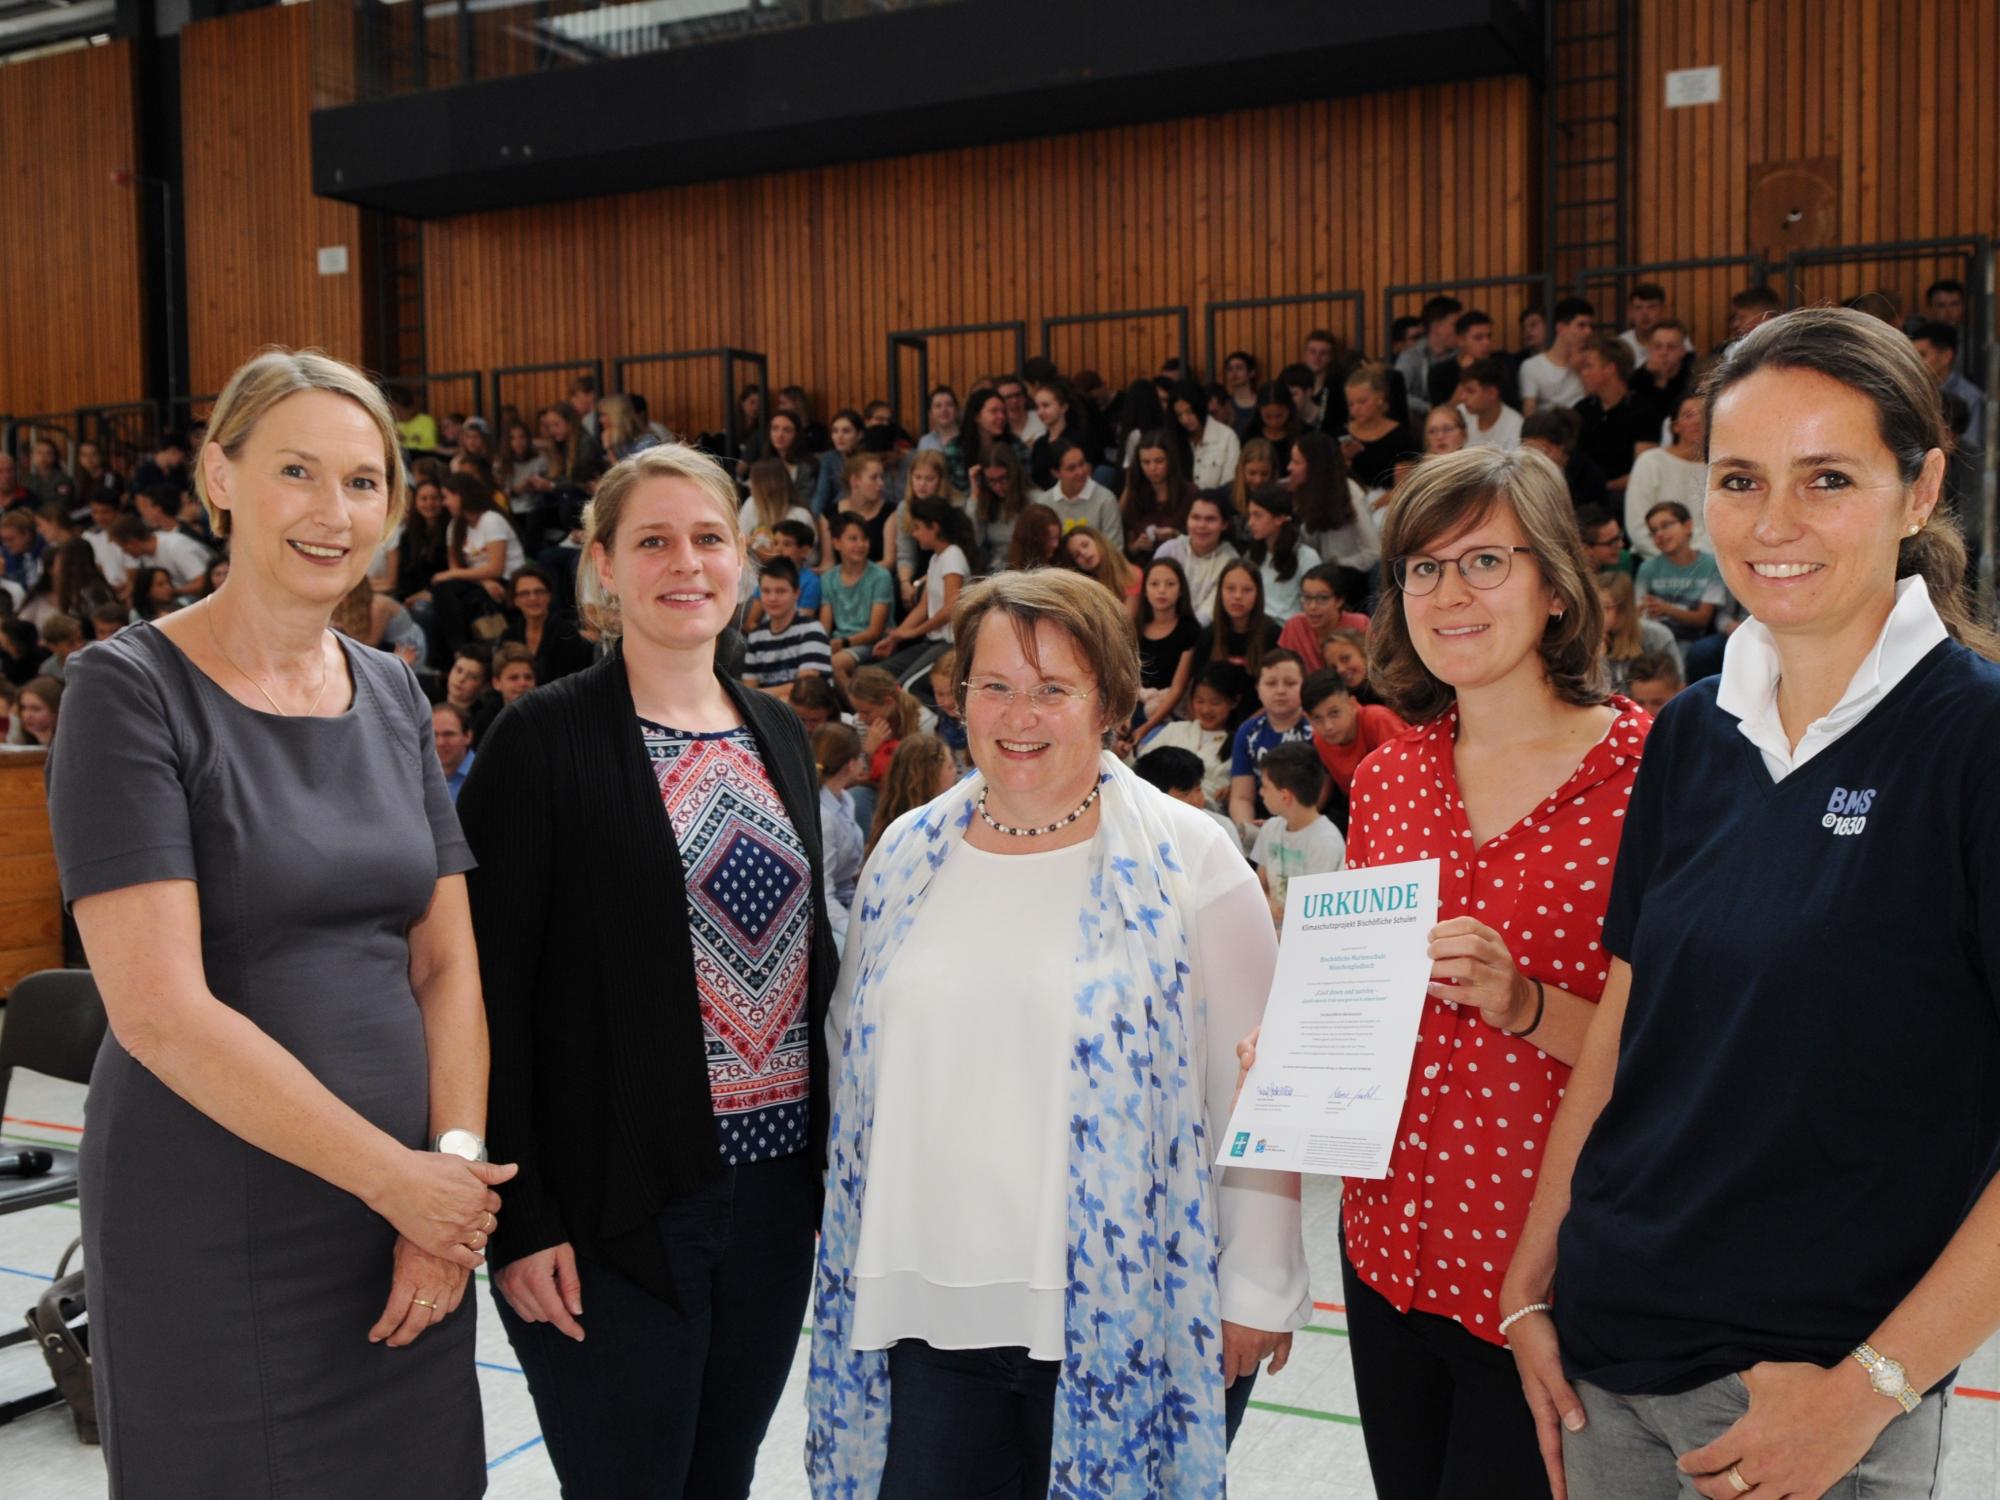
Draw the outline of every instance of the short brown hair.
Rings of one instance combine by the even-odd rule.
[[[1585,349],[1596,354],[1617,369],[1622,380],[1629,381],[1633,373],[1635,363],[1631,349],[1621,338],[1606,334],[1596,334],[1584,345]]]
[[[1550,687],[1563,702],[1579,706],[1598,706],[1608,697],[1600,649],[1604,617],[1563,475],[1549,459],[1531,449],[1504,451],[1482,446],[1428,458],[1414,470],[1385,515],[1381,539],[1384,564],[1393,570],[1395,559],[1421,553],[1434,541],[1480,521],[1503,505],[1517,520],[1545,581],[1564,607],[1545,626],[1540,652]],[[1453,705],[1456,692],[1428,669],[1411,639],[1401,589],[1390,587],[1377,606],[1369,634],[1370,677],[1381,697],[1412,723],[1433,718]]]
[[[536,659],[534,651],[521,642],[506,641],[500,644],[494,649],[490,668],[492,676],[497,677],[506,667],[520,663],[525,663],[533,667]]]
[[[953,620],[953,638],[960,654],[954,687],[960,704],[966,703],[979,630],[989,615],[1000,612],[1010,619],[1031,661],[1036,623],[1046,621],[1066,633],[1096,682],[1106,728],[1122,724],[1132,716],[1138,700],[1139,670],[1136,628],[1122,600],[1090,577],[1061,569],[1004,572],[970,586],[960,595]]]

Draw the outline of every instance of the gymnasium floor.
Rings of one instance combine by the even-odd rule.
[[[1355,1409],[1335,1260],[1335,1197],[1326,1179],[1307,1179],[1307,1233],[1319,1301],[1312,1326],[1297,1337],[1291,1366],[1277,1378],[1265,1378],[1232,1454],[1231,1491],[1236,1500],[1367,1500],[1372,1495]],[[485,1408],[490,1495],[499,1500],[545,1500],[558,1494],[525,1386],[482,1284],[479,1301],[480,1380]],[[105,1495],[104,1471],[97,1451],[76,1444],[66,1410],[54,1408],[0,1429],[0,1488],[10,1500],[78,1500]],[[1952,1449],[1944,1495],[1950,1500],[2000,1500],[2000,1340],[1983,1348],[1964,1370],[1950,1418]],[[12,1327],[78,1229],[73,1204],[0,1217],[0,1321]],[[7,1142],[73,1142],[82,1123],[82,1089],[31,1075],[16,1075],[0,1135]],[[800,1466],[804,1361],[800,1358],[767,1440],[756,1500],[803,1500],[807,1493]],[[34,1350],[19,1346],[0,1353],[0,1401],[47,1385]]]

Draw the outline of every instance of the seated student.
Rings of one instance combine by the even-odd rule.
[[[1320,642],[1321,653],[1327,667],[1336,671],[1347,685],[1359,704],[1379,704],[1383,701],[1370,684],[1367,634],[1362,631],[1335,627],[1323,633]]]
[[[1629,578],[1636,572],[1640,558],[1625,546],[1625,532],[1617,520],[1595,505],[1583,507],[1577,511],[1577,523],[1585,554],[1595,572],[1601,574],[1619,573]]]
[[[1457,348],[1454,357],[1434,362],[1429,369],[1427,398],[1433,410],[1454,404],[1465,377],[1479,364],[1488,360],[1498,360],[1495,326],[1490,315],[1477,308],[1459,315],[1455,324]],[[1503,366],[1502,398],[1510,407],[1518,402],[1512,371]]]
[[[812,527],[797,519],[786,519],[772,528],[767,556],[788,558],[795,564],[799,575],[798,611],[809,618],[818,618],[822,601],[820,575],[812,569],[811,560],[818,538]],[[761,597],[752,597],[746,605],[741,627],[746,632],[755,628],[764,619]]]
[[[1194,661],[1203,631],[1194,617],[1187,579],[1176,561],[1156,557],[1146,568],[1137,608],[1140,689],[1136,728],[1119,736],[1127,746],[1142,743],[1173,716],[1188,697],[1194,674]]]
[[[502,642],[493,650],[491,675],[492,691],[482,696],[470,712],[473,743],[483,742],[487,732],[503,710],[537,686],[534,654],[522,643]]]
[[[128,567],[151,566],[163,569],[172,579],[177,592],[192,592],[203,580],[212,557],[209,551],[193,538],[178,532],[156,532],[136,514],[121,514],[111,523],[107,534],[125,556]]]
[[[1148,751],[1133,763],[1133,771],[1142,780],[1174,799],[1200,809],[1225,830],[1232,845],[1242,850],[1241,834],[1234,823],[1209,805],[1204,789],[1206,769],[1200,756],[1188,749],[1163,745]]]
[[[1957,397],[1966,409],[1963,421],[1953,422],[1948,411],[1947,423],[1958,436],[1963,448],[1977,451],[1983,449],[1985,398],[1983,392],[1958,369],[1960,331],[1952,324],[1930,321],[1918,324],[1910,336],[1915,347],[1945,398]]]
[[[1315,671],[1324,665],[1319,639],[1328,631],[1336,628],[1366,631],[1370,624],[1368,615],[1352,611],[1352,581],[1367,575],[1333,562],[1322,562],[1303,572],[1298,593],[1300,612],[1284,623],[1277,645],[1298,655],[1306,671]]]
[[[1338,823],[1344,823],[1345,802],[1360,763],[1371,752],[1409,727],[1393,709],[1383,705],[1358,702],[1352,689],[1338,671],[1328,666],[1308,674],[1301,688],[1301,703],[1312,730],[1314,748],[1340,794]]]
[[[1524,420],[1522,414],[1502,398],[1507,368],[1498,360],[1489,358],[1480,361],[1462,371],[1455,395],[1457,406],[1466,423],[1466,446],[1510,450],[1520,445]]]
[[[1661,410],[1671,412],[1693,391],[1696,360],[1691,337],[1682,323],[1666,318],[1651,328],[1642,350],[1635,354],[1636,361],[1631,380],[1634,391],[1653,400]]]
[[[1320,555],[1302,539],[1294,514],[1293,496],[1285,489],[1273,485],[1251,495],[1245,520],[1252,540],[1244,555],[1245,561],[1259,570],[1266,615],[1281,625],[1301,611],[1300,596],[1303,576],[1322,562]]]
[[[793,684],[789,705],[804,726],[809,736],[827,722],[843,722],[843,703],[831,681],[823,675],[803,677]]]
[[[1154,560],[1170,560],[1179,564],[1188,581],[1192,605],[1197,621],[1205,627],[1213,623],[1217,589],[1223,570],[1240,556],[1227,534],[1231,512],[1228,502],[1218,495],[1200,495],[1189,506],[1185,534],[1168,540],[1155,549]],[[1242,478],[1247,463],[1239,466],[1238,481]]]
[[[1261,798],[1273,813],[1258,830],[1249,857],[1258,870],[1275,922],[1282,923],[1289,879],[1299,876],[1335,873],[1344,867],[1345,841],[1338,827],[1318,809],[1326,793],[1328,776],[1313,745],[1284,743],[1268,751],[1258,768]]]
[[[1665,412],[1650,399],[1631,388],[1632,357],[1627,346],[1618,338],[1597,335],[1578,354],[1574,369],[1587,394],[1574,408],[1581,422],[1577,446],[1592,458],[1605,475],[1608,491],[1623,493],[1637,455],[1657,447]]]
[[[1010,536],[1007,554],[1003,565],[996,566],[995,571],[1022,571],[1058,565],[1062,552],[1065,528],[1056,513],[1044,504],[1032,503],[1023,509]]]
[[[1626,696],[1656,718],[1667,703],[1684,688],[1683,673],[1677,651],[1662,651],[1643,654],[1630,663],[1627,676]]]
[[[55,613],[44,619],[40,626],[41,641],[50,653],[40,664],[39,671],[43,675],[64,679],[67,660],[87,643],[81,623],[71,616]]]
[[[801,613],[799,606],[799,574],[797,565],[785,557],[773,557],[763,564],[759,573],[759,590],[765,620],[747,634],[741,681],[783,700],[789,698],[792,684],[802,676],[831,673],[832,666],[827,634],[819,620]]]
[[[872,647],[872,659],[900,682],[919,671],[952,643],[951,620],[959,594],[973,572],[969,554],[973,547],[972,522],[961,509],[943,499],[913,501],[909,508],[911,526],[919,548],[930,555],[923,592],[902,621],[879,638]]]
[[[454,703],[442,702],[433,706],[432,712],[434,749],[443,772],[448,794],[455,805],[474,760],[470,717]]]
[[[871,789],[879,786],[901,741],[923,729],[924,707],[915,696],[903,690],[898,680],[880,667],[870,666],[857,669],[847,687],[856,728],[862,732],[863,753],[869,758],[865,782]]]
[[[847,459],[842,469],[845,489],[830,513],[849,513],[861,519],[869,534],[869,557],[887,567],[895,566],[895,545],[890,529],[897,513],[888,496],[885,461],[878,452],[857,451]]]
[[[1638,453],[1624,495],[1624,521],[1634,549],[1642,558],[1656,551],[1642,519],[1659,503],[1675,499],[1689,508],[1693,519],[1695,548],[1709,551],[1705,520],[1707,479],[1705,400],[1696,393],[1682,398],[1670,423],[1671,443]]]
[[[455,652],[445,677],[445,700],[466,712],[470,723],[479,702],[486,691],[491,677],[492,652],[484,644],[468,643]]]
[[[1591,457],[1581,451],[1578,444],[1582,422],[1569,406],[1551,406],[1523,420],[1520,446],[1535,449],[1555,463],[1563,472],[1573,505],[1579,510],[1593,505],[1607,512],[1614,509],[1603,472]]]
[[[1276,648],[1264,654],[1256,684],[1261,709],[1239,727],[1233,739],[1229,815],[1245,831],[1270,814],[1261,797],[1256,773],[1265,755],[1274,747],[1288,743],[1311,744],[1312,733],[1300,700],[1304,674],[1300,660],[1293,652]]]
[[[829,920],[836,926],[836,936],[842,936],[863,863],[864,835],[855,816],[855,803],[850,789],[866,772],[859,736],[848,725],[828,721],[813,732],[811,742],[819,783],[819,809],[824,866],[824,880]]]
[[[1555,405],[1573,406],[1586,395],[1574,366],[1577,355],[1594,331],[1594,307],[1588,300],[1572,296],[1558,300],[1553,309],[1553,326],[1548,349],[1523,361],[1518,375],[1524,417],[1530,417]]]
[[[1728,339],[1715,351],[1720,354],[1761,324],[1784,312],[1784,302],[1780,294],[1767,285],[1759,283],[1748,287],[1731,296],[1728,326]]]
[[[1065,531],[1080,525],[1090,525],[1106,537],[1113,548],[1121,552],[1125,549],[1123,518],[1117,496],[1094,479],[1089,456],[1079,442],[1059,438],[1050,449],[1055,484],[1035,495],[1035,500],[1055,513]]]
[[[97,641],[108,640],[131,622],[131,612],[124,606],[113,603],[99,606],[91,613],[92,640]]]
[[[1423,457],[1437,456],[1459,451],[1467,445],[1468,423],[1466,416],[1453,404],[1434,405],[1426,419],[1423,428]],[[1398,483],[1403,471],[1403,464],[1398,465]]]
[[[1080,525],[1069,530],[1063,537],[1060,552],[1061,565],[1095,579],[1136,614],[1140,603],[1140,594],[1144,573],[1109,543],[1103,535],[1088,525]]]
[[[949,649],[930,665],[929,681],[935,706],[933,731],[952,753],[956,764],[963,767],[969,755],[967,735],[956,697],[955,680],[957,658],[956,649]]]
[[[935,735],[918,732],[900,741],[881,782],[866,842],[866,851],[871,854],[888,828],[902,815],[932,801],[950,789],[958,779],[957,765],[948,749]]]
[[[33,623],[19,618],[0,619],[0,659],[0,674],[17,687],[24,685],[40,675],[40,664],[47,653],[43,649],[38,630]]]
[[[1642,615],[1663,622],[1678,641],[1692,642],[1709,634],[1729,597],[1715,558],[1694,548],[1691,511],[1675,500],[1655,505],[1644,520],[1660,556],[1645,559],[1638,571],[1636,587]]]
[[[817,616],[828,633],[834,677],[843,687],[859,665],[871,656],[873,645],[887,633],[895,601],[895,581],[887,568],[869,558],[870,539],[866,520],[850,512],[840,511],[828,522],[835,562],[818,578],[822,599]]]
[[[1253,681],[1240,665],[1218,660],[1202,667],[1189,698],[1189,719],[1174,720],[1141,744],[1142,749],[1174,747],[1190,750],[1202,760],[1204,798],[1211,811],[1227,812],[1232,779],[1234,736],[1246,716],[1254,693]]]

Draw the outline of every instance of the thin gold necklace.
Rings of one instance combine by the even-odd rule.
[[[202,611],[208,621],[212,639],[226,662],[258,690],[277,715],[287,717],[294,716],[282,708],[264,686],[231,656],[224,645],[214,624],[212,606]],[[318,692],[303,716],[313,717],[321,703],[330,680],[330,674],[325,661],[322,641],[321,659],[322,665],[322,681]]]

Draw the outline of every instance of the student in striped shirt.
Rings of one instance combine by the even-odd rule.
[[[807,675],[831,675],[831,656],[826,631],[817,619],[804,615],[799,608],[799,569],[789,557],[775,556],[762,563],[759,576],[760,597],[765,621],[747,634],[742,682],[788,701],[793,683]]]

